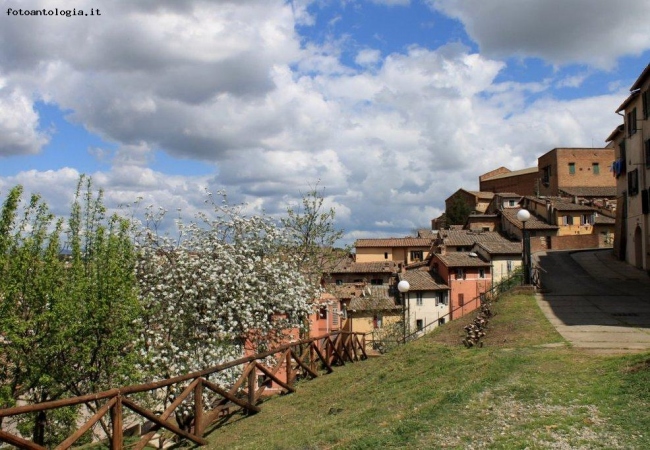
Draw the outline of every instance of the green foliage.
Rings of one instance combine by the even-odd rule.
[[[324,204],[324,189],[318,190],[318,183],[302,196],[301,205],[297,207],[289,207],[285,218],[281,219],[281,223],[292,239],[293,245],[292,249],[293,255],[299,261],[301,266],[313,283],[319,283],[324,269],[330,266],[335,261],[340,258],[341,253],[347,253],[348,248],[336,252],[334,246],[342,237],[344,232],[335,227],[335,212],[334,208],[327,209]]]
[[[3,204],[0,216],[0,375],[0,407],[13,405],[19,399],[31,402],[40,402],[99,391],[134,379],[133,361],[136,355],[132,346],[131,324],[140,312],[134,275],[135,253],[130,239],[128,222],[115,216],[106,219],[101,191],[94,197],[90,178],[81,177],[68,223],[54,217],[39,195],[32,195],[26,205],[22,207],[23,189],[19,186],[10,190]],[[68,411],[66,418],[56,418],[57,413],[48,412],[52,417],[39,418],[33,425],[35,442],[44,442],[51,438],[44,434],[44,423],[55,424],[48,432],[60,432],[56,425],[74,422],[75,411]],[[69,258],[61,253],[64,237],[71,251]]]
[[[472,211],[472,209],[470,205],[460,197],[454,197],[451,203],[445,212],[447,223],[447,225],[464,225]]]

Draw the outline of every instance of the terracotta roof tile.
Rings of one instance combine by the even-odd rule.
[[[615,223],[615,219],[610,217],[605,216],[601,214],[599,214],[595,219],[595,224],[598,225],[614,225]]]
[[[485,242],[477,243],[476,246],[483,248],[488,254],[493,255],[522,254],[522,242],[516,242],[508,241],[506,242]]]
[[[355,243],[355,247],[429,247],[432,242],[432,238],[422,238],[407,237],[403,238],[395,238],[373,239],[358,239]]]
[[[454,230],[446,230],[440,232],[440,238],[442,239],[442,243],[447,246],[470,246],[478,242],[507,242],[507,239],[502,236],[497,232],[491,231]]]
[[[542,220],[533,214],[532,213],[530,219],[526,223],[526,229],[531,230],[556,230],[559,228],[557,226],[548,224],[548,223]],[[512,208],[510,209],[504,209],[502,212],[502,217],[509,222],[518,228],[523,229],[522,222],[517,219],[517,212],[522,208]]]
[[[409,291],[421,291],[444,290],[451,289],[447,285],[436,279],[435,275],[428,271],[416,270],[407,270],[405,273],[399,274],[399,279],[408,281],[410,287]]]
[[[483,260],[479,257],[475,256],[470,256],[470,252],[452,252],[444,254],[438,254],[434,255],[446,266],[449,267],[490,267],[490,263]]]
[[[339,263],[329,271],[333,274],[342,273],[395,273],[398,268],[398,264],[394,261],[372,262],[356,262],[349,259],[339,261]]]
[[[600,187],[567,187],[561,188],[561,191],[568,195],[582,197],[616,197],[616,186],[612,186]]]
[[[367,285],[363,295],[351,299],[348,309],[355,311],[382,310],[390,310],[401,309],[401,306],[395,303],[395,298],[390,295],[390,286],[373,286]]]
[[[483,181],[500,179],[523,175],[527,174],[538,173],[538,168],[536,167],[529,168],[518,170],[496,175],[489,178],[482,179]]]

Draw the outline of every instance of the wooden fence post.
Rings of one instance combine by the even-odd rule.
[[[257,372],[255,368],[248,373],[248,403],[254,406],[256,399],[255,395],[256,393],[256,378]],[[255,413],[255,411],[249,408],[248,410],[248,414],[251,415]]]
[[[290,350],[286,352],[285,364],[286,366],[286,384],[293,387],[293,376],[292,361],[291,352]]]
[[[203,417],[204,413],[203,408],[203,380],[204,379],[200,378],[194,389],[194,434],[198,437],[202,437],[203,433]]]
[[[123,424],[122,401],[122,397],[118,393],[115,405],[112,406],[110,410],[112,426],[111,450],[119,450],[123,448]]]

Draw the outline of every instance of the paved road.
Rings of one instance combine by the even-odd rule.
[[[553,251],[537,253],[533,257],[539,266],[542,291],[536,296],[539,306],[561,335],[575,347],[605,353],[620,353],[650,351],[650,277],[644,272],[615,259],[611,250],[594,250],[590,251]]]

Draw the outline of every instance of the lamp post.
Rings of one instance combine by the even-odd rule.
[[[523,228],[523,254],[524,276],[524,285],[530,285],[531,281],[530,272],[531,267],[530,242],[530,238],[529,234],[526,229],[526,223],[530,218],[531,216],[529,211],[525,209],[522,209],[517,212],[517,219],[522,222]]]
[[[403,326],[403,343],[406,343],[407,328],[406,321],[406,293],[410,290],[410,286],[409,282],[405,280],[402,280],[398,283],[397,287],[402,296],[402,304]]]

